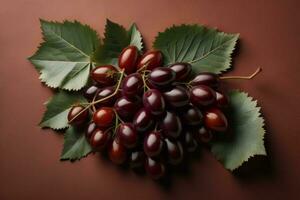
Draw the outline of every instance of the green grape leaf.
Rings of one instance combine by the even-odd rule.
[[[260,107],[257,106],[257,101],[253,100],[253,98],[249,97],[247,93],[236,91],[229,92],[230,102],[229,112],[228,116],[229,120],[229,125],[232,129],[233,134],[233,138],[228,141],[217,141],[213,143],[211,150],[218,160],[222,162],[226,169],[233,170],[239,167],[250,158],[256,155],[266,155],[266,151],[264,145],[264,137],[265,133],[264,126],[264,120],[261,116],[260,111]]]
[[[60,159],[63,160],[68,160],[72,161],[79,160],[83,157],[87,156],[88,154],[92,152],[92,148],[86,138],[83,130],[70,126],[64,135],[64,144],[63,151],[62,151]]]
[[[91,58],[93,54],[100,44],[100,40],[96,32],[88,26],[75,21],[74,22],[66,21],[62,23],[45,21],[41,19],[41,27],[44,41],[40,46],[36,53],[32,56],[29,59],[39,72],[41,81],[51,88],[59,88],[67,90],[79,90],[87,83],[89,75],[89,71],[92,65]]]
[[[156,49],[161,50],[164,56],[164,64],[167,65],[177,62],[187,62],[191,64],[193,68],[193,72],[197,73],[205,71],[216,73],[221,73],[226,70],[230,68],[231,60],[231,55],[234,49],[239,36],[239,34],[230,34],[219,32],[215,29],[209,28],[199,25],[181,25],[179,26],[175,26],[168,28],[163,32],[159,33],[154,42],[153,47]]]
[[[130,45],[134,45],[135,46],[141,51],[143,50],[143,43],[141,34],[138,30],[135,24],[132,25],[128,31],[122,26],[109,20],[107,20],[105,30],[103,43],[100,48],[98,48],[94,55],[93,59],[96,63],[101,64],[110,64],[116,66],[118,62],[118,58],[122,50],[126,47]]]
[[[46,107],[47,107],[46,111],[39,125],[44,128],[48,127],[57,130],[66,128],[69,126],[67,118],[68,113],[71,108],[71,106],[78,103],[82,103],[86,102],[85,98],[81,95],[80,94],[62,91],[61,91],[54,96],[53,96],[51,100],[46,103]]]

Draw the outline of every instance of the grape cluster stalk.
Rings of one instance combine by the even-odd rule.
[[[160,51],[153,50],[141,55],[135,46],[129,46],[120,53],[117,67],[110,65],[98,66],[91,70],[90,75],[93,82],[82,92],[89,103],[84,103],[73,105],[68,114],[68,120],[71,125],[86,127],[86,137],[94,151],[107,152],[110,159],[114,164],[127,164],[134,169],[144,169],[154,179],[161,179],[165,174],[168,166],[180,164],[186,154],[196,151],[200,147],[208,144],[212,141],[226,138],[229,134],[228,128],[230,127],[225,113],[229,105],[229,100],[227,96],[220,88],[221,81],[231,79],[251,79],[261,71],[259,67],[251,76],[234,76],[220,77],[216,74],[208,72],[202,72],[193,77],[191,64],[181,62],[162,67],[163,57]]]

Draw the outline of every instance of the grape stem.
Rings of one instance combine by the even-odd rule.
[[[120,72],[120,77],[117,84],[115,91],[110,95],[101,99],[100,99],[96,101],[95,102],[93,98],[93,100],[90,104],[89,102],[86,107],[76,115],[69,121],[69,123],[73,121],[75,119],[82,113],[88,109],[92,106],[93,106],[98,103],[106,100],[116,95],[121,85],[122,80],[124,76],[124,70],[123,68]],[[83,105],[82,103],[81,105]]]
[[[219,78],[222,80],[237,79],[250,80],[252,79],[258,74],[262,71],[262,68],[258,67],[255,72],[248,76],[223,76]]]

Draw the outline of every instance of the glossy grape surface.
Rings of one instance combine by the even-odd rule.
[[[111,134],[112,133],[108,131],[104,131],[100,129],[95,129],[92,134],[90,139],[90,143],[92,147],[96,150],[102,150],[108,143],[110,139]]]
[[[169,66],[169,68],[173,70],[175,72],[176,76],[175,80],[178,81],[183,81],[187,79],[190,75],[192,71],[192,66],[188,63],[175,63]]]
[[[180,120],[178,116],[173,112],[171,112],[167,111],[163,119],[162,120],[161,125],[161,129],[162,129],[165,136],[168,137],[173,138],[177,138],[180,134],[182,130],[182,125]]]
[[[156,116],[159,115],[163,114],[165,110],[165,102],[162,95],[159,90],[153,89],[151,89],[144,93],[143,98],[143,104],[146,110],[148,110],[151,114]]]
[[[216,88],[219,87],[220,83],[220,80],[218,75],[213,73],[207,72],[202,72],[204,73],[199,73],[192,81],[191,79],[190,85],[194,86],[201,85],[205,85],[212,88]]]
[[[225,116],[222,111],[216,108],[212,108],[207,110],[206,110],[204,119],[205,125],[208,128],[214,131],[223,132],[227,130],[228,124],[227,120]]]
[[[108,86],[112,85],[116,82],[117,74],[118,74],[116,68],[111,65],[107,65],[103,66],[99,66],[94,68],[91,72],[91,78],[99,84],[104,86]]]
[[[98,87],[94,85],[93,85],[89,87],[85,90],[84,94],[85,98],[87,98],[89,100],[93,100],[93,99],[95,96],[99,91],[100,90],[99,87]]]
[[[116,164],[121,164],[125,162],[127,158],[127,154],[126,149],[122,144],[117,143],[117,141],[115,140],[113,141],[112,141],[109,147],[108,151],[109,157],[112,162]]]
[[[133,100],[123,96],[116,100],[114,107],[119,116],[125,121],[129,121],[132,120],[132,119],[137,111],[138,111],[141,106],[138,100]]]
[[[176,75],[174,71],[169,68],[165,67],[159,67],[157,68],[156,68],[148,75],[149,81],[152,84],[156,86],[165,87],[169,86],[175,79]]]
[[[228,107],[229,103],[229,100],[228,96],[221,92],[217,91],[216,94],[216,105],[221,108],[225,108]]]
[[[137,47],[133,46],[129,46],[125,48],[124,48],[119,56],[118,63],[119,68],[124,69],[126,74],[130,74],[136,71],[136,67],[138,56],[138,51]]]
[[[154,50],[152,51],[150,51],[144,54],[139,61],[137,67],[139,69],[143,67],[147,64],[147,65],[146,69],[149,70],[153,70],[153,69],[161,66],[162,64],[162,55],[160,51]]]
[[[167,104],[174,108],[182,107],[188,105],[189,103],[189,95],[185,88],[184,88],[180,86],[176,86],[170,90],[163,93],[163,96]]]
[[[188,105],[190,106],[185,107],[185,109],[181,116],[183,123],[189,126],[193,126],[202,124],[203,118],[203,116],[200,110],[196,107],[192,105]]]
[[[156,131],[152,131],[154,132],[151,132],[145,137],[144,142],[144,151],[146,154],[146,155],[150,157],[157,156],[161,153],[163,147],[163,143],[161,133]]]
[[[116,131],[118,142],[119,142],[127,148],[131,148],[135,146],[137,142],[138,138],[138,137],[137,133],[134,127],[131,123],[120,123]]]
[[[115,90],[115,88],[113,87],[107,87],[100,89],[98,93],[96,94],[95,101],[96,101],[100,100],[102,102],[97,103],[95,106],[98,108],[105,106],[108,107],[113,106],[115,101],[118,97],[119,95],[120,97],[119,93],[118,93],[112,97],[110,98],[108,98],[107,97],[113,94]],[[105,101],[100,99],[104,99],[102,98],[107,98]]]
[[[133,123],[137,131],[144,132],[150,129],[154,124],[153,117],[145,108],[141,108],[135,115],[133,121]]]
[[[95,124],[99,127],[107,127],[111,126],[114,122],[115,118],[115,114],[113,109],[109,107],[103,107],[99,109],[93,114],[93,120]]]
[[[89,123],[89,124],[86,130],[85,134],[88,140],[89,139],[90,139],[91,136],[94,131],[97,127],[95,123],[93,122]]]
[[[88,110],[82,111],[86,108],[83,106],[79,105],[77,106],[73,106],[69,112],[68,115],[67,119],[68,117],[69,124],[74,125],[80,125],[85,122],[88,117]]]
[[[204,85],[197,85],[199,86],[194,86],[190,91],[190,100],[195,106],[202,107],[206,107],[212,105],[216,100],[216,96],[215,91],[214,91],[210,88]]]
[[[142,93],[143,87],[143,83],[142,76],[138,73],[133,73],[135,74],[131,74],[124,78],[124,79],[122,82],[122,94],[127,97],[130,98],[137,96]]]

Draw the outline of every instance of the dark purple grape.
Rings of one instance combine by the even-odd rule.
[[[168,137],[173,138],[177,138],[180,134],[182,130],[182,126],[181,122],[179,118],[175,113],[167,111],[161,123],[161,129],[162,129],[165,136]]]
[[[194,79],[190,81],[190,85],[194,86],[201,85],[205,85],[212,88],[216,88],[219,87],[220,83],[220,80],[218,75],[213,73],[207,72],[202,72],[204,73],[199,73]]]
[[[100,85],[107,86],[113,85],[116,81],[118,73],[116,69],[116,68],[111,65],[106,65],[104,66],[100,66],[96,67],[92,70],[90,74],[93,80],[100,84]]]
[[[146,160],[146,162],[145,167],[146,171],[150,177],[156,180],[162,178],[164,176],[165,170],[165,166],[161,163],[157,161],[152,158],[148,157]]]
[[[99,91],[100,90],[99,87],[98,87],[94,85],[93,85],[89,87],[85,90],[84,95],[84,97],[89,100],[93,100],[93,99],[95,96]]]
[[[120,54],[119,57],[118,62],[119,68],[124,69],[125,69],[126,74],[130,74],[136,71],[136,66],[139,54],[138,50],[136,46],[129,46],[125,48],[124,48]]]
[[[199,125],[202,124],[203,118],[203,116],[200,110],[196,107],[192,105],[188,105],[190,106],[187,106],[181,116],[182,116],[181,118],[184,124],[188,125],[189,126]]]
[[[165,102],[162,95],[161,94],[158,90],[154,89],[151,89],[144,93],[143,98],[143,104],[146,110],[147,109],[152,115],[156,115],[155,116],[163,114],[165,110]]]
[[[127,155],[126,148],[121,144],[117,143],[116,139],[115,141],[114,139],[110,144],[108,150],[108,154],[111,161],[116,164],[122,164],[126,161],[127,157]]]
[[[148,76],[149,82],[151,82],[151,84],[155,85],[155,86],[166,87],[172,83],[175,79],[176,74],[175,73],[174,71],[169,68],[165,67],[157,67],[159,68],[155,68]]]
[[[141,107],[141,103],[137,100],[135,101],[131,99],[127,99],[129,98],[123,96],[116,100],[114,107],[119,116],[125,121],[131,121],[134,115],[139,109]]]
[[[182,107],[188,105],[189,101],[189,97],[188,93],[185,88],[184,88],[180,86],[177,86],[172,89],[163,93],[163,96],[167,104],[174,108]]]
[[[194,138],[192,133],[188,131],[187,130],[184,134],[184,143],[185,149],[189,152],[194,152],[197,148],[198,145],[196,140]]]
[[[150,157],[157,156],[161,153],[163,145],[162,137],[160,133],[161,132],[155,131],[151,132],[144,138],[144,151],[146,154],[146,155]]]
[[[195,106],[202,107],[206,107],[212,105],[216,100],[216,96],[215,91],[211,89],[211,88],[204,85],[197,85],[199,86],[194,86],[190,91],[190,100]]]
[[[171,140],[166,138],[165,140],[167,152],[168,158],[168,162],[169,160],[170,164],[175,165],[179,164],[183,159],[183,151],[182,144],[178,141],[171,141]]]
[[[229,100],[228,96],[221,92],[217,91],[216,94],[216,105],[221,108],[225,108],[228,107],[229,103]]]
[[[175,63],[169,66],[169,68],[173,70],[175,72],[176,76],[175,80],[178,81],[182,81],[187,79],[191,73],[192,69],[192,66],[188,63]]]
[[[113,94],[115,90],[115,88],[113,87],[107,87],[100,89],[100,90],[96,96],[95,101],[97,101],[104,98],[109,96]],[[109,107],[113,106],[115,101],[118,96],[120,96],[119,93],[117,94],[112,97],[100,102],[95,105],[98,109],[99,108],[104,106]]]
[[[111,132],[104,131],[100,129],[99,130],[98,128],[94,130],[91,136],[90,141],[91,146],[96,150],[102,150],[108,143],[110,139],[111,133]]]
[[[122,94],[127,97],[132,98],[138,95],[142,92],[143,88],[143,81],[141,75],[138,73],[133,73],[135,74],[131,74],[127,76],[126,76],[122,82]]]
[[[138,138],[137,133],[134,127],[131,123],[120,123],[116,131],[117,140],[123,145],[128,148],[131,148],[135,146],[137,142]]]
[[[130,155],[129,160],[129,164],[131,168],[139,168],[143,166],[145,160],[145,156],[144,152],[140,151],[133,151]]]
[[[196,140],[200,143],[206,143],[210,142],[213,138],[213,136],[212,132],[204,127],[200,127],[200,128],[196,130],[195,135]]]
[[[75,105],[77,106],[73,106],[70,110],[67,117],[69,124],[73,125],[74,126],[78,126],[82,124],[87,120],[89,113],[89,112],[84,106],[80,105]]]
[[[144,54],[139,61],[137,65],[137,69],[140,69],[146,66],[146,69],[149,70],[153,70],[153,69],[161,66],[162,62],[162,53],[160,51],[156,50],[152,50]]]
[[[141,108],[135,115],[133,121],[133,123],[137,131],[143,132],[149,130],[154,124],[153,118],[151,114],[145,108]]]
[[[91,122],[88,126],[85,133],[87,139],[90,139],[91,136],[94,131],[97,127],[95,123],[93,122]]]

